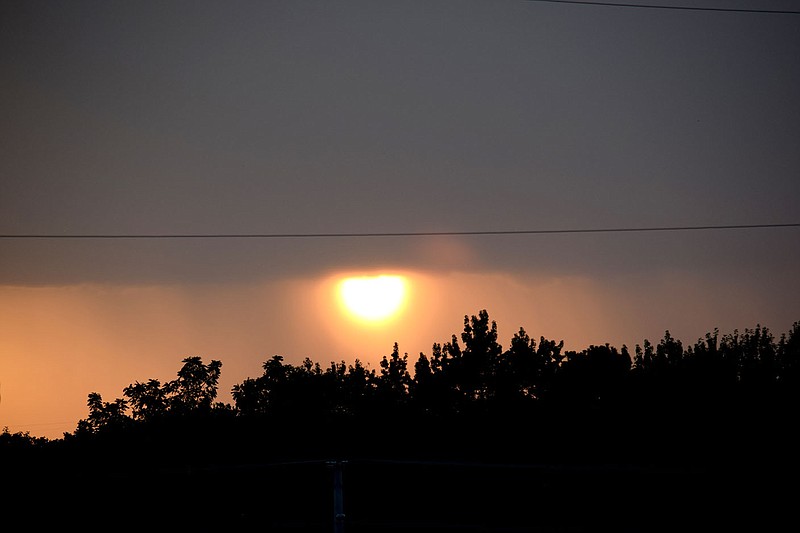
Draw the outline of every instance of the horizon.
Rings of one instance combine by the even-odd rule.
[[[82,395],[71,398],[73,418],[77,415],[74,406],[80,403],[82,411],[73,421],[47,422],[40,424],[26,424],[0,423],[0,427],[7,428],[12,433],[25,433],[35,437],[43,437],[51,440],[63,438],[64,433],[74,433],[79,420],[85,419],[87,414],[86,399],[89,394],[99,392],[106,402],[122,397],[123,388],[137,382],[145,382],[150,379],[156,379],[163,383],[174,378],[184,357],[198,356],[206,363],[217,359],[222,363],[217,402],[232,405],[231,389],[247,379],[261,376],[264,364],[275,355],[283,356],[285,365],[300,366],[306,358],[325,370],[332,364],[344,364],[349,368],[358,361],[369,371],[378,371],[380,360],[391,354],[393,343],[397,342],[400,355],[408,357],[409,373],[414,376],[414,364],[423,354],[430,359],[432,343],[444,344],[451,341],[451,336],[445,336],[429,343],[427,349],[414,352],[405,351],[401,342],[393,341],[384,349],[368,354],[356,351],[352,357],[340,356],[323,356],[316,358],[309,354],[301,355],[284,352],[265,354],[257,364],[251,364],[248,369],[240,367],[229,373],[225,357],[217,357],[197,351],[177,356],[171,361],[162,355],[157,357],[159,374],[131,376],[126,380],[120,371],[115,375],[114,381],[118,386],[116,391],[109,387],[89,387]],[[573,343],[568,339],[540,335],[521,325],[509,329],[500,322],[485,308],[491,322],[497,324],[499,345],[505,350],[509,348],[511,337],[522,329],[538,344],[541,339],[565,343],[562,352],[581,352],[595,346],[607,345],[614,349],[627,349],[632,360],[637,348],[643,346],[646,341],[656,346],[668,333],[686,349],[704,341],[706,335],[718,332],[721,339],[729,335],[740,334],[759,328],[770,333],[776,342],[791,331],[791,327],[777,330],[762,322],[740,328],[730,329],[708,328],[691,340],[683,338],[667,327],[657,337],[643,337],[634,344],[606,342]],[[460,344],[463,330],[463,319],[477,316],[477,312],[465,314],[460,322],[462,327],[451,332]],[[0,389],[4,401],[8,402],[8,394],[4,389]],[[392,338],[390,334],[380,340]],[[65,398],[61,398],[59,403],[64,404]],[[15,398],[10,400],[13,407]]]

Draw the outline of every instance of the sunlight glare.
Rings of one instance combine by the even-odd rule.
[[[379,275],[375,276],[349,277],[342,280],[338,287],[338,293],[342,306],[355,318],[371,322],[379,322],[393,317],[401,310],[406,299],[407,283],[404,277],[396,275]]]

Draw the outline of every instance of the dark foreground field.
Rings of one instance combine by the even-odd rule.
[[[319,442],[310,446],[306,438],[288,439],[277,454],[275,445],[254,442],[215,456],[216,444],[196,439],[179,444],[160,459],[154,450],[136,455],[136,447],[126,446],[124,454],[52,453],[7,464],[3,474],[3,509],[9,523],[33,531],[78,527],[82,531],[203,532],[238,531],[298,532],[334,532],[334,459],[342,460],[344,530],[350,533],[415,532],[598,532],[724,531],[748,529],[761,532],[780,531],[797,520],[797,471],[790,447],[776,433],[762,439],[757,432],[736,445],[731,434],[695,442],[683,437],[661,447],[684,451],[668,461],[663,453],[648,459],[647,445],[637,444],[634,435],[614,446],[618,453],[580,454],[582,447],[596,449],[604,434],[593,430],[595,441],[546,439],[539,443],[530,435],[531,455],[519,454],[520,446],[505,448],[499,444],[477,453],[491,438],[490,431],[463,448],[414,448],[400,441],[396,447],[363,441],[353,454],[311,455],[312,449],[337,449]],[[525,443],[524,431],[512,440]],[[469,436],[460,435],[457,442],[469,442]],[[175,460],[176,451],[187,461]]]

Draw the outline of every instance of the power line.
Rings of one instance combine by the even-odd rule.
[[[649,9],[675,10],[694,11],[728,12],[747,13],[774,14],[784,14],[799,15],[800,11],[786,10],[775,10],[753,9],[692,6],[682,6],[660,5],[614,2],[579,0],[526,0],[531,2],[569,4],[610,7],[636,8]]]
[[[403,237],[472,236],[529,235],[609,233],[676,232],[716,230],[766,229],[771,228],[793,228],[800,227],[800,223],[773,223],[769,224],[741,224],[719,225],[639,227],[556,229],[461,231],[395,232],[289,233],[214,233],[192,234],[27,234],[0,234],[0,239],[13,240],[56,239],[60,240],[71,239],[119,240],[128,239],[132,240],[157,239],[259,239],[352,238]]]

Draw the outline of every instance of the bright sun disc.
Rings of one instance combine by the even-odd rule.
[[[406,297],[406,282],[403,277],[394,275],[379,275],[347,278],[341,281],[338,289],[341,300],[345,308],[353,315],[358,318],[369,321],[379,321],[389,318],[400,310]]]

